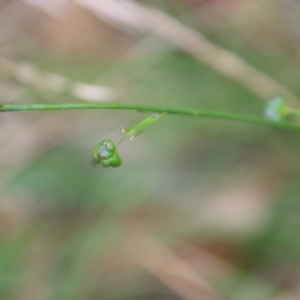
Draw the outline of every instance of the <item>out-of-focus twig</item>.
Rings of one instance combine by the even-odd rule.
[[[150,32],[166,40],[178,48],[187,52],[219,73],[237,82],[262,98],[267,99],[275,94],[281,94],[286,97],[290,104],[297,105],[299,101],[295,95],[289,90],[266,74],[258,70],[237,55],[211,42],[200,33],[183,25],[175,19],[156,9],[144,5],[138,4],[130,0],[104,0],[100,1],[86,0],[74,0],[75,2],[94,13],[98,17],[112,25],[117,27],[122,30],[134,29],[134,30]]]
[[[0,61],[0,72],[2,76],[11,77],[24,85],[33,87],[38,90],[43,89],[47,89],[55,92],[59,94],[66,93],[78,99],[86,101],[108,101],[117,97],[117,92],[111,87],[74,82],[63,76],[54,73],[42,72],[32,65],[27,63],[19,63],[3,58]]]
[[[165,246],[155,239],[151,237],[145,237],[135,242],[131,243],[131,246],[129,250],[129,254],[135,262],[157,278],[183,299],[188,300],[197,300],[201,299],[210,300],[219,300],[223,299],[204,277],[199,274],[185,261]]]

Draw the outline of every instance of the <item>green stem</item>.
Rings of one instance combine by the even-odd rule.
[[[125,133],[124,136],[118,143],[119,144],[129,138],[132,139],[141,133],[145,130],[151,125],[156,122],[167,114],[163,113],[152,113],[151,115],[139,123],[133,126],[128,128],[124,128],[122,131]]]
[[[58,104],[4,104],[0,105],[0,112],[30,111],[45,110],[58,110],[81,109],[105,109],[128,110],[135,110],[143,112],[150,112],[163,113],[171,115],[177,115],[209,118],[218,119],[222,119],[245,122],[264,125],[293,130],[300,130],[300,126],[294,123],[283,121],[274,121],[261,117],[246,115],[241,115],[237,114],[213,111],[208,111],[193,109],[172,108],[155,106],[147,105],[114,103],[62,103]]]

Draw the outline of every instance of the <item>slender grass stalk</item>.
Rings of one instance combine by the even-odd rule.
[[[291,122],[283,121],[275,121],[267,119],[267,118],[249,115],[244,115],[214,111],[209,111],[194,109],[174,108],[146,105],[134,104],[112,103],[64,103],[54,104],[49,103],[45,104],[0,104],[0,112],[34,111],[62,110],[81,109],[103,109],[126,110],[136,110],[140,112],[162,113],[170,115],[175,115],[199,117],[217,119],[221,119],[251,123],[261,125],[271,126],[279,128],[294,130],[300,130],[300,125]]]

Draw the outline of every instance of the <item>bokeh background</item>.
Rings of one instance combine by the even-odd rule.
[[[120,168],[103,168],[92,163],[91,154],[93,146],[105,138],[120,139],[122,127],[136,124],[148,115],[134,111],[83,110],[67,111],[2,113],[0,119],[0,299],[6,300],[129,300],[133,299],[154,300],[293,300],[300,299],[300,159],[300,133],[237,122],[175,116],[166,116],[135,139],[122,143],[118,148],[124,162]],[[267,99],[281,93],[289,105],[299,109],[300,79],[300,3],[296,0],[166,0],[162,1],[114,0],[0,0],[0,102],[8,103],[113,102],[161,105],[171,107],[194,108],[263,116]]]

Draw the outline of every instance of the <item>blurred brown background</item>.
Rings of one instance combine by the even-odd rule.
[[[86,299],[121,300],[125,299],[286,300],[300,299],[300,244],[298,240],[300,210],[299,193],[299,133],[239,122],[176,116],[166,116],[135,139],[123,142],[118,148],[124,162],[120,168],[112,169],[93,165],[91,155],[94,146],[106,137],[116,141],[122,136],[121,129],[138,123],[148,115],[131,111],[82,110],[78,111],[26,112],[2,113],[0,120],[0,299],[26,300],[45,299],[61,300]],[[0,102],[5,103],[119,102],[211,110],[263,116],[267,99],[282,94],[290,107],[299,108],[300,89],[299,26],[300,6],[297,0],[256,1],[236,0],[173,0],[165,1],[101,0],[0,0]]]

